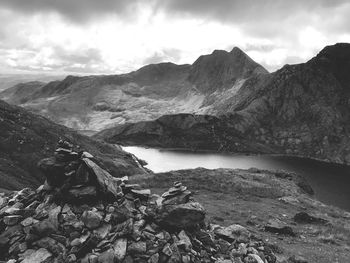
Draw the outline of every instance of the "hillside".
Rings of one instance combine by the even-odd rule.
[[[30,186],[37,186],[42,182],[43,176],[37,167],[37,162],[41,159],[48,156],[55,148],[57,143],[60,139],[68,141],[75,145],[79,145],[81,150],[87,151],[94,155],[97,162],[103,166],[115,176],[121,176],[146,172],[139,165],[131,155],[123,151],[118,147],[96,141],[85,136],[80,135],[76,132],[63,126],[54,123],[40,116],[30,113],[22,108],[16,106],[12,106],[0,100],[0,186],[1,190],[7,189],[12,190],[16,190]]]
[[[200,113],[215,112],[214,103],[233,97],[244,81],[252,76],[267,75],[267,71],[238,48],[234,48],[231,52],[216,50],[211,54],[199,57],[192,65],[178,65],[171,63],[164,63],[147,65],[136,71],[127,74],[103,76],[88,76],[84,77],[68,76],[64,80],[51,82],[45,85],[33,88],[33,84],[29,83],[25,93],[17,93],[18,87],[14,87],[0,93],[0,97],[9,103],[23,106],[56,122],[78,130],[97,131],[120,124],[148,120],[153,120],[165,114],[186,113]]]
[[[224,117],[220,118],[208,115],[180,114],[174,115],[165,115],[154,121],[147,121],[127,124],[104,130],[94,135],[93,137],[100,140],[104,140],[110,143],[117,143],[123,145],[139,145],[153,147],[195,150],[201,150],[218,152],[225,151],[245,153],[274,153],[278,151],[277,149],[251,141],[246,138],[238,131],[235,128],[230,117]]]
[[[306,63],[295,65],[287,65],[274,73],[256,75],[251,77],[243,83],[234,96],[226,100],[221,100],[215,104],[215,124],[203,126],[199,118],[189,115],[181,121],[185,123],[192,122],[191,128],[181,129],[182,123],[177,121],[178,115],[167,116],[167,122],[174,125],[164,125],[161,119],[145,123],[130,124],[100,132],[96,136],[109,142],[122,141],[130,145],[142,144],[150,146],[169,147],[169,134],[171,134],[172,148],[206,149],[207,140],[212,141],[212,137],[216,138],[216,146],[210,150],[242,152],[245,147],[236,147],[236,143],[249,141],[251,145],[259,145],[270,152],[316,158],[333,162],[350,164],[350,142],[349,138],[350,110],[350,83],[349,79],[350,65],[350,44],[337,44],[325,48],[315,57]],[[196,140],[181,140],[193,136],[190,134],[197,134]],[[143,136],[153,140],[146,139],[143,144],[138,139]],[[252,153],[262,152],[250,148]],[[223,125],[228,128],[221,129],[217,128]],[[182,133],[176,133],[179,129]],[[201,126],[200,131],[197,126]]]

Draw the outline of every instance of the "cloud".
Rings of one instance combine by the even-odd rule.
[[[153,64],[164,62],[170,62],[177,63],[181,56],[181,51],[177,49],[163,49],[165,50],[155,52],[150,56],[143,60],[143,63],[144,65]]]
[[[52,12],[59,14],[75,22],[84,22],[96,17],[111,14],[115,14],[121,16],[132,15],[142,2],[147,0],[0,0],[0,7],[7,8],[11,10],[21,12],[27,14],[32,14]]]
[[[332,9],[347,3],[347,0],[295,0],[291,1],[285,0],[218,0],[214,1],[210,0],[160,0],[157,4],[158,9],[162,9],[167,10],[172,13],[177,12],[181,14],[185,14],[192,15],[225,21],[242,23],[259,22],[262,20],[272,20],[275,18],[281,18],[285,19],[300,11],[304,11],[313,13],[321,9]]]
[[[4,26],[0,27],[0,72],[6,70],[48,71],[98,73],[125,73],[136,69],[146,64],[169,61],[180,64],[192,63],[201,55],[210,53],[215,49],[231,50],[235,46],[239,47],[255,60],[271,71],[278,69],[285,63],[299,63],[308,60],[326,45],[342,42],[350,41],[350,2],[345,0],[190,0],[9,0],[0,0],[0,23]]]

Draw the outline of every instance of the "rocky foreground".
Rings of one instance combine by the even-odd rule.
[[[201,203],[206,210],[206,221],[228,227],[233,224],[239,224],[247,228],[249,232],[261,238],[273,248],[278,262],[287,262],[291,258],[296,257],[301,262],[310,262],[325,263],[334,262],[345,263],[350,261],[350,213],[315,200],[312,190],[306,182],[296,174],[282,171],[271,171],[255,169],[242,170],[238,169],[220,169],[210,170],[202,168],[182,170],[156,174],[144,178],[136,176],[129,178],[132,182],[151,189],[155,193],[163,193],[173,181],[180,181],[191,189],[194,193],[196,200]]]
[[[131,184],[127,177],[115,178],[95,163],[92,155],[86,152],[79,153],[72,151],[70,143],[60,142],[60,147],[56,151],[54,157],[45,159],[39,163],[39,167],[46,176],[46,182],[36,190],[27,189],[0,196],[0,261],[5,262],[21,262],[25,263],[52,262],[211,262],[224,262],[267,263],[282,262],[276,252],[280,253],[277,246],[267,242],[253,232],[238,224],[232,224],[226,227],[205,222],[206,212],[202,205],[194,200],[190,191],[179,181],[161,195],[151,194],[151,190],[142,188],[137,184]],[[264,228],[268,231],[283,235],[295,235],[292,229],[272,221]],[[328,221],[300,213],[300,221],[313,220],[323,225]],[[308,262],[297,255],[290,257],[288,262]]]

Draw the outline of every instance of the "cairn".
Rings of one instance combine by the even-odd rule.
[[[25,263],[74,262],[88,263],[141,262],[155,263],[178,262],[188,263],[192,262],[253,263],[276,263],[276,258],[269,246],[250,234],[248,230],[238,224],[226,227],[205,224],[205,209],[192,199],[192,193],[178,181],[163,196],[153,195],[149,189],[142,189],[138,184],[130,184],[128,178],[115,178],[97,164],[92,155],[86,152],[75,152],[71,144],[60,141],[53,157],[40,161],[39,166],[46,177],[46,182],[35,191],[27,188],[7,195],[0,195],[0,262],[14,263],[19,262]]]

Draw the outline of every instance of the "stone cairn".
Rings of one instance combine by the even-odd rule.
[[[162,196],[151,194],[149,189],[142,189],[139,185],[129,184],[127,177],[115,178],[97,164],[92,155],[86,152],[75,152],[72,145],[66,142],[60,141],[54,157],[41,160],[38,165],[46,177],[46,182],[35,191],[28,188],[8,194],[0,194],[0,262],[16,263],[79,262],[83,263],[122,262],[128,263],[137,262],[161,263],[181,262],[185,263],[194,262],[275,263],[276,259],[270,247],[255,237],[245,228],[239,225],[232,225],[228,228],[204,223],[205,211],[201,205],[193,200],[190,191],[178,181]]]

